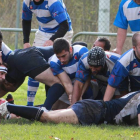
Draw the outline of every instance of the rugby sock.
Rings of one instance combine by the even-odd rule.
[[[31,120],[35,120],[39,121],[41,116],[44,111],[40,108],[36,107],[26,106],[15,105],[13,104],[7,103],[7,108],[9,112],[14,114],[18,116],[20,116],[27,119]]]
[[[60,98],[65,91],[64,87],[60,84],[57,83],[53,85],[49,88],[47,95],[47,97],[43,106],[48,110],[50,110],[51,109],[53,104],[59,99],[59,96]]]
[[[6,99],[8,102],[9,103],[14,104],[14,100],[12,94],[8,94]]]
[[[46,96],[47,98],[48,91],[50,87],[47,85],[45,85]]]
[[[28,85],[27,98],[27,106],[33,106],[35,97],[37,91],[39,86],[39,82],[29,77],[28,81]]]

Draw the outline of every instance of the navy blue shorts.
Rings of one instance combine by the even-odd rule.
[[[14,79],[18,81],[21,77],[30,76],[32,78],[36,77],[37,75],[41,73],[48,68],[49,68],[49,64],[48,63],[44,57],[48,57],[49,59],[49,56],[45,56],[35,47],[29,47],[31,48],[24,49],[20,49],[16,50],[10,54],[7,60],[7,63],[10,68],[8,72],[9,76]]]
[[[73,111],[74,111],[78,118],[80,124],[81,123],[83,125],[87,125],[98,124],[102,123],[104,120],[105,114],[105,110],[106,110],[104,105],[103,102],[97,101],[99,100],[86,99],[84,100],[79,101],[76,103],[71,107]]]

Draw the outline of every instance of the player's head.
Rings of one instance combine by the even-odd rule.
[[[6,79],[5,78],[5,77],[7,73],[8,69],[6,64],[4,63],[1,64],[0,62],[0,82]]]
[[[62,38],[59,38],[55,40],[53,46],[54,53],[55,53],[58,58],[61,62],[61,63],[66,64],[68,63],[72,55],[72,48],[67,40]]]
[[[135,0],[133,1],[139,5],[140,4],[140,0]]]
[[[1,46],[3,38],[2,32],[0,30],[0,49],[1,47]]]
[[[137,57],[140,59],[140,33],[135,33],[132,38],[132,42],[133,48]]]
[[[94,42],[93,47],[97,46],[102,47],[105,51],[109,51],[111,47],[111,43],[110,42],[107,38],[103,37],[99,37],[101,38],[96,38],[98,39]]]
[[[92,48],[88,53],[87,61],[89,65],[89,67],[93,74],[96,74],[100,72],[103,68],[105,64],[106,56],[104,50],[100,47],[96,46]]]

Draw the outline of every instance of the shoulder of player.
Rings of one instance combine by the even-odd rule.
[[[107,51],[105,51],[106,56],[109,58],[112,56],[118,57],[118,59],[121,55],[118,54],[113,52]]]
[[[85,46],[79,45],[74,45],[73,48],[73,53],[76,53],[80,51],[81,50],[85,51],[86,53],[88,50]]]
[[[33,0],[24,0],[23,3],[24,3],[28,6],[26,7],[29,7],[31,2],[33,2]]]
[[[56,55],[55,53],[51,58],[50,63],[52,62],[57,63],[59,60]]]
[[[132,49],[129,50],[122,55],[121,56],[118,61],[119,62],[125,67],[128,67],[126,66],[130,65],[131,62],[135,60],[134,50]]]
[[[83,63],[83,64],[87,70],[88,68],[89,70],[89,65],[87,61],[88,52],[87,52],[85,53],[84,53],[82,57],[80,59],[79,63]]]
[[[135,50],[131,49],[127,51],[120,56],[119,60],[127,60],[131,61],[135,58],[134,51]]]
[[[46,0],[48,1],[48,5],[49,7],[56,2],[58,2],[62,3],[58,0]]]
[[[127,9],[128,4],[134,0],[122,0],[120,3],[120,7],[124,7],[122,8],[126,7]]]

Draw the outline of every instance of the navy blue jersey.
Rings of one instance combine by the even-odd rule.
[[[2,48],[1,46],[2,54],[2,58],[4,62],[8,64],[9,68],[8,67],[8,72],[6,76],[11,78],[15,80],[13,81],[18,81],[20,79],[26,77],[24,76],[28,76],[28,73],[39,68],[44,67],[47,69],[49,66],[48,61],[50,57],[54,54],[52,46],[48,47],[32,47],[25,49],[19,49],[12,51],[6,44],[2,43]]]
[[[111,123],[115,122],[115,117],[124,107],[134,95],[138,94],[140,91],[136,91],[138,92],[133,92],[126,95],[118,99],[110,100],[112,101],[107,101],[105,102],[107,110],[106,111],[105,120],[107,123]]]

